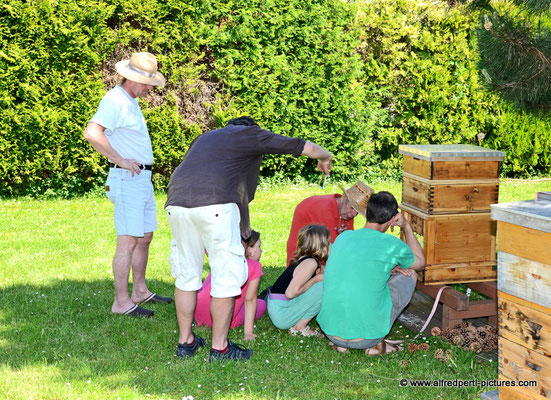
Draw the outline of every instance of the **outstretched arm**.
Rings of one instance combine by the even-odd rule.
[[[130,170],[133,177],[134,173],[140,174],[141,170],[140,167],[141,163],[134,159],[125,159],[111,146],[104,133],[105,129],[104,127],[94,122],[89,122],[83,134],[84,138],[91,144],[94,149],[122,168]]]
[[[314,143],[307,141],[301,154],[313,159],[318,159],[318,169],[328,175],[332,165],[332,157],[331,153],[326,150],[322,147]]]

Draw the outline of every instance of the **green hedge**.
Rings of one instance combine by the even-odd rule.
[[[396,147],[402,143],[471,143],[507,151],[503,172],[510,176],[547,174],[551,164],[549,122],[534,116],[516,111],[482,89],[478,77],[475,31],[477,16],[471,16],[462,8],[448,8],[447,3],[424,5],[412,0],[349,2],[337,0],[256,0],[246,1],[197,0],[191,3],[178,0],[37,0],[33,1],[5,0],[0,7],[0,153],[1,196],[28,195],[76,196],[103,185],[107,162],[82,139],[82,132],[106,90],[116,82],[114,63],[136,50],[150,51],[156,54],[168,84],[140,102],[152,137],[155,159],[154,183],[158,189],[165,189],[171,173],[181,160],[190,142],[201,132],[223,125],[229,118],[251,114],[263,127],[286,135],[303,137],[326,147],[335,154],[334,179],[400,174],[400,159]],[[264,177],[318,180],[313,162],[290,157],[268,156],[261,169]]]

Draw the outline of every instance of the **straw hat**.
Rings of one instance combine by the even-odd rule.
[[[146,52],[141,52],[139,53],[134,53],[129,60],[124,60],[116,63],[115,67],[118,73],[127,79],[133,81],[154,86],[163,86],[167,80],[165,78],[161,73],[157,71],[157,62],[156,58],[153,54]]]
[[[357,212],[365,217],[366,215],[366,209],[369,198],[375,191],[362,181],[358,181],[350,188],[345,190],[340,184],[338,185],[344,193],[348,199],[351,205]]]

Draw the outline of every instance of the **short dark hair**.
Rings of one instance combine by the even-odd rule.
[[[398,213],[398,204],[394,196],[390,192],[384,191],[383,191],[370,195],[366,209],[366,218],[368,222],[383,224],[387,222]]]
[[[249,239],[245,242],[247,246],[247,247],[251,247],[255,245],[256,243],[260,238],[260,233],[254,230],[251,230],[251,235]]]
[[[252,118],[247,116],[241,116],[241,117],[233,119],[229,120],[227,124],[228,125],[232,125],[251,126],[258,126],[257,122]]]

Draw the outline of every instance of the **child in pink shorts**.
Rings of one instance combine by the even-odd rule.
[[[259,233],[253,230],[246,250],[246,254],[248,269],[248,279],[241,288],[241,294],[236,297],[230,329],[244,325],[244,340],[252,340],[256,339],[256,334],[254,334],[254,321],[262,317],[266,310],[267,306],[265,301],[261,299],[257,299],[257,295],[261,276],[263,275],[262,267],[259,261],[262,253],[260,235]],[[210,311],[211,295],[210,297],[211,285],[211,274],[209,273],[197,295],[197,304],[194,316],[197,323],[200,326],[206,325],[212,328],[212,323]]]

